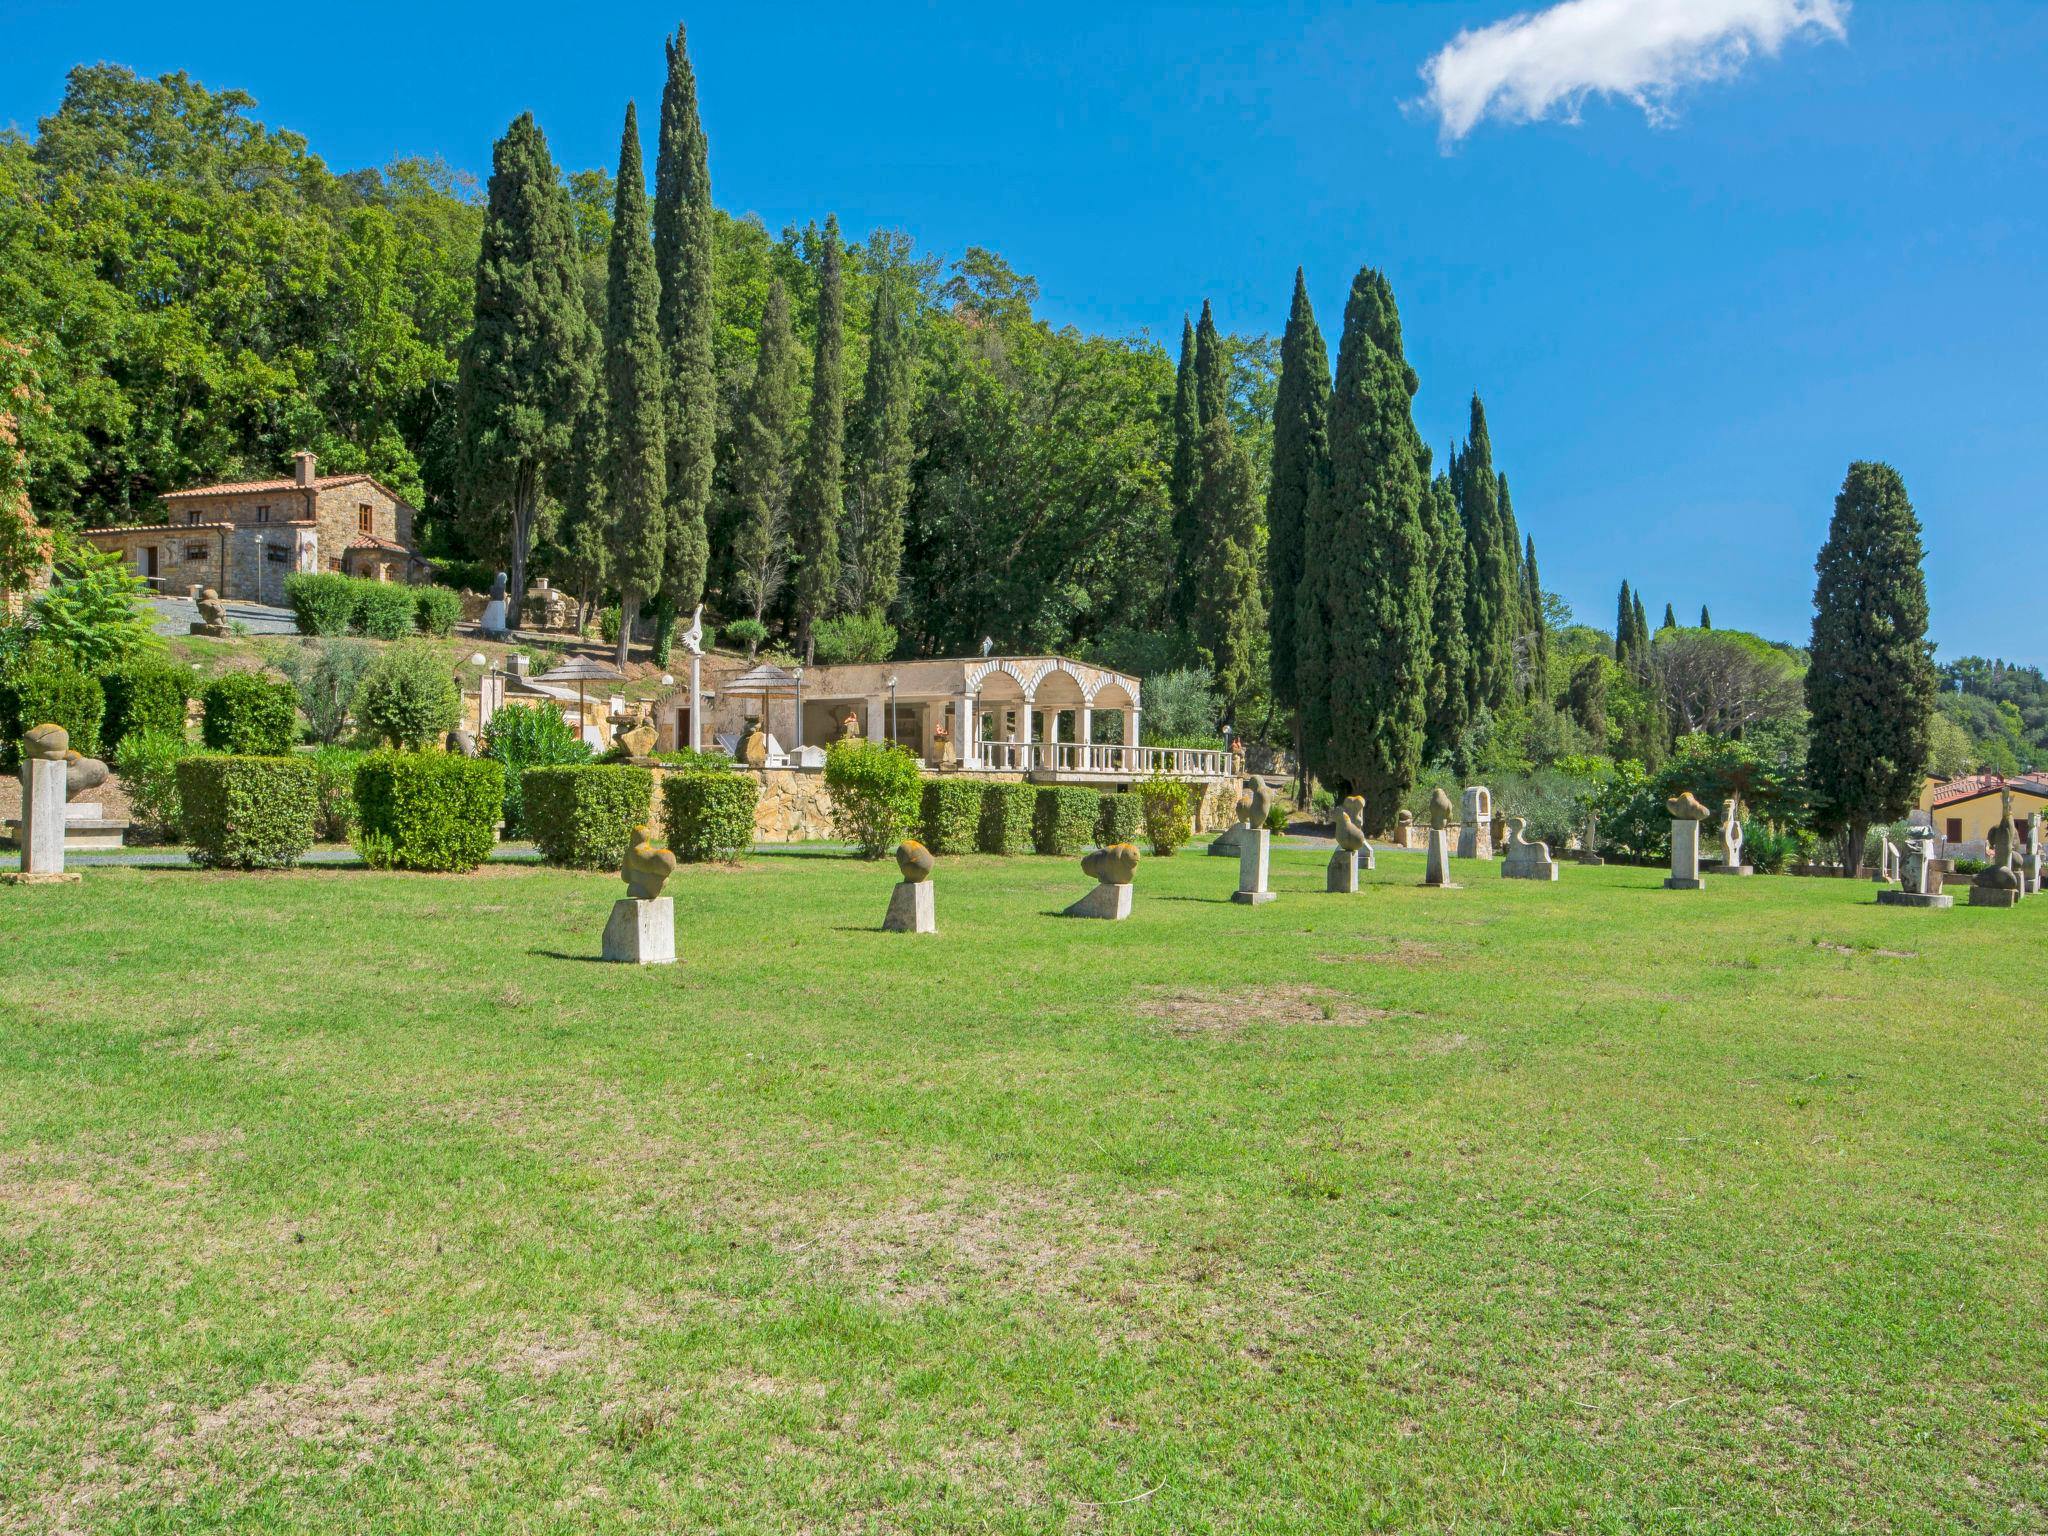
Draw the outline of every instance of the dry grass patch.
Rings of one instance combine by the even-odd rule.
[[[1403,938],[1374,939],[1365,938],[1360,943],[1371,947],[1352,952],[1318,954],[1317,961],[1329,964],[1365,963],[1417,967],[1444,960],[1444,952],[1436,946]]]
[[[1305,984],[1279,984],[1226,989],[1175,990],[1156,993],[1137,1003],[1137,1014],[1152,1021],[1163,1032],[1175,1036],[1234,1035],[1246,1027],[1259,1024],[1360,1026],[1414,1015],[1368,1005],[1349,995]]]

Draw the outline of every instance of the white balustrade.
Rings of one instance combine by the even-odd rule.
[[[1130,779],[1146,778],[1156,773],[1172,776],[1203,778],[1236,777],[1240,770],[1235,754],[1215,749],[1162,748],[1064,742],[1016,742],[995,740],[975,743],[975,766],[986,770],[1018,772],[1049,771],[1055,774]]]

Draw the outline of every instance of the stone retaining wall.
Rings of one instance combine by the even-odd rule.
[[[755,839],[762,843],[789,843],[833,838],[831,798],[822,769],[776,768],[736,770],[755,774],[761,785],[756,815]],[[1196,833],[1221,829],[1229,824],[1237,792],[1236,781],[1220,780],[1206,786],[1193,808]],[[982,782],[1022,782],[1026,776],[1020,772],[977,771],[956,776]]]

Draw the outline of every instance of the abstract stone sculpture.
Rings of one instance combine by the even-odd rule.
[[[1124,842],[1089,852],[1081,861],[1083,872],[1098,881],[1096,888],[1064,911],[1065,916],[1121,920],[1129,917],[1132,907],[1132,884],[1139,859],[1139,849]]]
[[[1598,853],[1598,813],[1590,808],[1587,813],[1585,826],[1582,836],[1582,848],[1578,857],[1581,864],[1596,866],[1604,865],[1604,858]]]
[[[23,756],[31,760],[66,761],[70,754],[68,732],[63,726],[47,723],[33,727],[23,734],[21,748]]]
[[[635,828],[622,864],[622,875],[632,899],[650,901],[659,897],[666,882],[676,868],[677,860],[673,852],[656,842],[651,824],[643,824]]]
[[[1459,888],[1449,877],[1449,848],[1447,827],[1452,808],[1450,798],[1439,786],[1432,794],[1430,806],[1430,821],[1426,845],[1426,864],[1424,885],[1441,889]]]
[[[475,734],[465,729],[459,728],[448,732],[444,742],[445,750],[451,754],[475,759],[479,754],[478,744]]]
[[[1881,832],[1880,837],[1879,865],[1873,877],[1877,882],[1887,884],[1902,880],[1900,848],[1891,840],[1888,832]]]
[[[75,883],[79,877],[64,871],[67,781],[75,755],[70,752],[68,733],[62,726],[45,723],[25,731],[21,743],[22,814],[20,831],[21,861],[20,871],[0,876],[8,884],[44,884]]]
[[[893,890],[882,930],[890,932],[935,933],[935,896],[930,878],[934,865],[933,855],[923,843],[907,838],[894,851],[901,878]]]
[[[1902,889],[1880,891],[1876,899],[1880,904],[1931,909],[1952,908],[1953,897],[1940,891],[1940,874],[1934,836],[1909,836],[1901,865]]]
[[[479,628],[487,636],[502,637],[510,632],[510,622],[507,573],[500,571],[495,575],[491,589],[479,620]]]
[[[1404,808],[1396,814],[1395,840],[1396,846],[1404,850],[1414,848],[1414,817],[1412,812]]]
[[[620,734],[618,740],[632,759],[647,759],[653,754],[658,740],[658,733],[651,724],[643,722]]]
[[[1721,832],[1723,852],[1723,873],[1735,876],[1753,876],[1753,868],[1743,862],[1741,856],[1744,838],[1740,817],[1740,801],[1738,796],[1729,796],[1724,802]]]
[[[1493,813],[1490,789],[1475,785],[1464,789],[1457,854],[1460,859],[1487,858],[1492,856],[1493,844],[1490,827]]]
[[[189,632],[193,635],[214,638],[227,638],[230,633],[224,606],[215,590],[208,588],[202,590],[196,604],[200,619],[189,626]]]
[[[1672,874],[1663,882],[1666,889],[1697,890],[1705,888],[1700,873],[1699,826],[1709,813],[1707,807],[1688,790],[1666,801],[1667,810],[1672,818]]]
[[[748,716],[744,730],[737,744],[736,756],[741,763],[754,767],[765,767],[768,759],[768,745],[767,736],[758,717]]]
[[[1976,876],[1970,891],[1969,906],[2016,907],[2025,895],[2025,881],[2021,871],[2017,847],[2017,829],[2012,820],[2010,789],[2002,790],[2002,813],[2000,822],[1990,837],[1992,860],[1985,870]]]
[[[642,965],[675,963],[673,900],[660,894],[677,863],[674,853],[656,842],[651,826],[644,824],[634,829],[620,869],[629,894],[615,904],[604,933],[602,953],[604,960]]]
[[[1516,816],[1508,818],[1508,841],[1502,868],[1503,878],[1554,881],[1559,879],[1558,866],[1552,858],[1548,844],[1542,841],[1530,841],[1525,836],[1527,822],[1525,817]]]
[[[1252,828],[1264,828],[1267,816],[1273,803],[1273,793],[1260,778],[1245,778],[1234,806],[1233,824],[1209,844],[1208,853],[1217,856],[1242,856],[1246,840],[1245,835]]]

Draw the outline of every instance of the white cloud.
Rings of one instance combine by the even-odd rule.
[[[1511,122],[1531,122],[1556,113],[1571,120],[1588,94],[1607,94],[1633,101],[1656,123],[1669,119],[1672,98],[1684,87],[1734,76],[1755,52],[1774,56],[1787,40],[1845,39],[1849,0],[1563,0],[1555,5],[1460,34],[1426,63],[1421,72],[1429,88],[1423,103],[1439,118],[1443,140],[1455,143],[1489,115]]]

